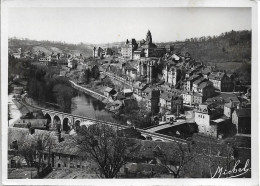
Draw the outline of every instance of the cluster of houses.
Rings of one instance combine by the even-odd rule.
[[[98,47],[94,47],[93,50],[93,58],[96,59],[102,59],[106,57],[109,57],[115,54],[115,51],[111,48],[108,47],[103,49],[104,48]]]
[[[251,105],[245,102],[241,102],[235,94],[231,93],[222,93],[218,96],[213,98],[207,99],[204,103],[199,105],[195,110],[195,121],[198,126],[198,132],[207,135],[217,138],[221,138],[226,135],[232,135],[230,134],[224,134],[230,132],[228,130],[228,126],[233,126],[234,129],[233,134],[251,134]],[[223,127],[220,126],[225,126]]]
[[[234,74],[228,73],[224,71],[218,70],[216,66],[211,66],[205,65],[201,62],[197,62],[191,58],[189,53],[182,54],[173,52],[171,47],[165,51],[164,55],[158,56],[149,55],[147,51],[140,57],[135,56],[139,51],[138,46],[153,46],[151,34],[148,30],[146,41],[139,45],[134,39],[127,41],[125,47],[122,47],[121,55],[129,59],[119,65],[108,64],[104,71],[105,73],[114,77],[123,79],[130,84],[131,90],[134,97],[138,100],[142,100],[146,101],[147,109],[155,113],[164,113],[177,114],[184,111],[184,106],[195,108],[195,121],[198,126],[199,132],[208,135],[215,137],[222,137],[223,135],[219,129],[218,125],[223,125],[222,123],[227,121],[236,126],[236,133],[250,133],[251,118],[250,113],[250,90],[244,95],[237,95],[233,93],[235,84]],[[131,48],[131,51],[127,51],[127,48]],[[118,75],[118,71],[121,71],[121,75]]]
[[[62,65],[67,65],[69,69],[70,68],[72,69],[76,68],[77,64],[85,62],[84,61],[84,57],[83,59],[82,55],[76,55],[61,53],[57,53],[52,52],[49,56],[40,50],[36,51],[33,55],[31,51],[22,51],[22,48],[18,48],[16,52],[13,52],[9,51],[11,55],[12,55],[17,59],[25,58],[29,58],[38,61],[35,63],[47,66],[54,66],[58,64],[58,63]]]

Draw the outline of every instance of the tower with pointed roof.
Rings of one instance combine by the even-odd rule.
[[[146,37],[146,43],[148,44],[152,44],[152,36],[150,30],[148,30]]]

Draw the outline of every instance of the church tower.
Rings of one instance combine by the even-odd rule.
[[[146,36],[146,40],[147,44],[152,44],[152,36],[150,31],[149,29]]]

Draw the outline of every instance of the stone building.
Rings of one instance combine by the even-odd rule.
[[[168,92],[165,92],[160,94],[160,112],[168,111],[172,113],[180,113],[183,109],[183,100],[181,96],[180,95],[176,95],[172,93]]]
[[[102,59],[103,58],[104,50],[100,47],[96,48],[95,46],[93,49],[93,58],[101,58]]]
[[[157,61],[158,61],[157,59],[149,58],[148,59],[142,60],[140,60],[139,64],[138,71],[141,76],[146,77],[147,83],[151,83],[154,79],[156,79],[158,74],[155,72],[155,68],[156,69],[158,65]]]
[[[237,133],[242,134],[251,134],[251,108],[241,108],[239,104],[232,114],[232,123],[236,125]]]
[[[121,49],[121,54],[123,58],[133,59],[134,55],[134,51],[137,49],[138,45],[135,39],[131,39],[129,42],[128,39],[127,39],[124,46]]]
[[[233,117],[232,116],[232,114],[238,104],[238,103],[232,101],[232,100],[231,98],[229,103],[225,103],[224,108],[224,115],[229,118]]]
[[[177,67],[173,65],[169,64],[167,64],[163,70],[163,79],[164,79],[166,83],[170,84],[172,86],[176,86],[177,82],[181,79],[181,70]]]
[[[198,109],[195,112],[195,122],[198,126],[198,132],[207,135],[214,137],[216,137],[218,136],[217,131],[217,126],[214,122],[210,121],[215,117],[214,108],[210,107],[210,105],[205,105],[201,104],[203,105],[199,105]]]
[[[155,114],[159,112],[160,108],[160,90],[156,89],[152,89],[148,87],[145,89],[150,91],[148,92],[150,93],[145,93],[145,95],[143,97],[146,102],[147,109],[154,113]]]
[[[141,40],[138,44],[135,39],[129,40],[131,41],[126,40],[125,44],[121,49],[121,54],[123,58],[134,59],[139,59],[143,57],[147,57],[145,58],[152,57],[164,57],[162,56],[166,53],[166,49],[164,48],[157,47],[152,41],[152,36],[150,31],[149,29],[146,36],[146,40]]]
[[[222,92],[229,92],[233,91],[234,85],[231,79],[227,76],[225,72],[212,72],[208,77],[209,81],[211,81],[212,82],[214,87],[218,90]]]

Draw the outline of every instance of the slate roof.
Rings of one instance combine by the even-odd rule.
[[[117,100],[120,100],[125,99],[124,93],[123,92],[119,92],[115,95]]]
[[[160,96],[160,98],[166,100],[167,101],[171,101],[172,99],[173,94],[166,92],[164,94],[163,92]]]
[[[202,70],[202,74],[207,75],[209,75],[211,72],[211,70],[207,68],[206,68]]]
[[[197,111],[205,113],[208,113],[209,110],[208,105],[203,104],[199,105],[198,109],[197,110]]]
[[[149,93],[153,90],[149,87],[146,87],[144,91],[142,92]]]
[[[251,109],[249,108],[239,108],[241,109],[236,109],[235,111],[238,117],[251,117]]]
[[[204,81],[205,81],[205,77],[204,79],[203,77],[199,79],[192,83],[198,85]]]
[[[225,104],[224,106],[230,108],[235,108],[237,104],[232,101],[230,101],[230,102]]]
[[[208,78],[211,79],[220,80],[224,77],[225,73],[223,72],[212,72],[209,76]]]
[[[203,83],[199,84],[198,88],[202,88],[200,89],[207,87],[209,85],[210,85],[212,84],[208,81],[204,82],[201,82]]]
[[[194,91],[193,96],[199,97],[202,97],[202,94],[195,92]]]
[[[167,85],[163,84],[165,85],[161,85],[160,87],[165,90],[171,90],[171,87]]]
[[[113,89],[114,88],[106,87],[104,91],[105,92],[109,92],[110,93]]]

